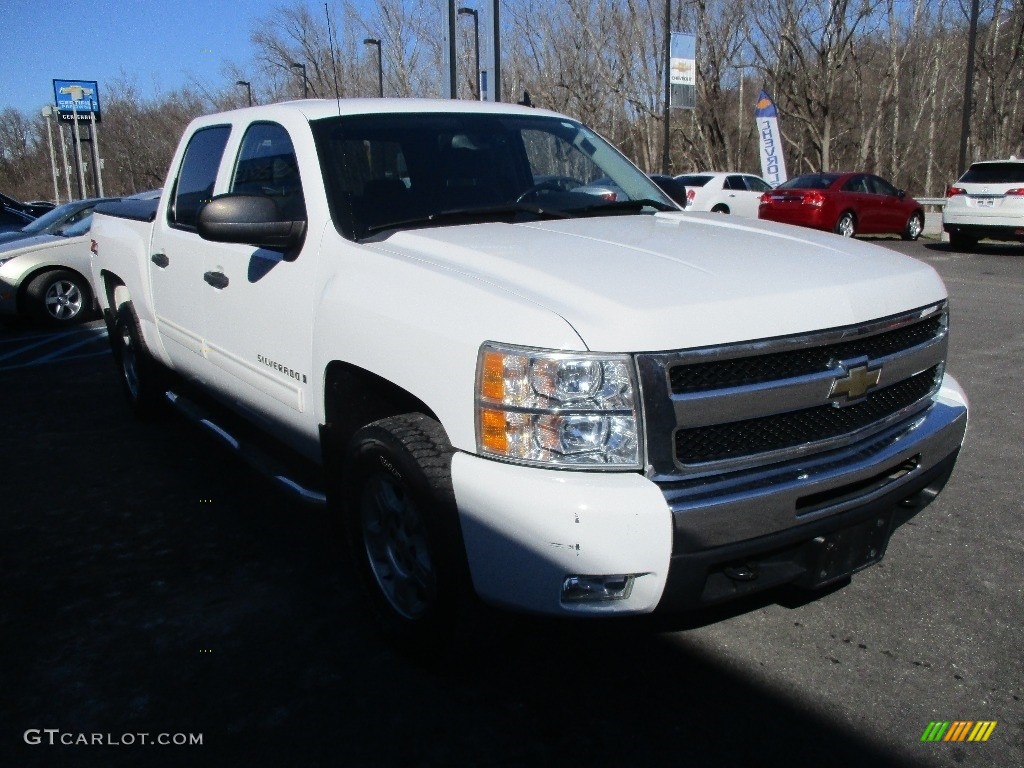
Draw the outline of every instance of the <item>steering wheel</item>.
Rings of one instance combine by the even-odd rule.
[[[577,180],[566,177],[558,180],[549,179],[536,184],[528,188],[516,198],[516,203],[521,203],[533,196],[545,191],[550,191],[563,192],[570,191],[573,186],[582,186]]]

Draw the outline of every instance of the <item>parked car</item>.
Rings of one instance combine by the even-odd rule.
[[[0,206],[4,206],[26,214],[33,218],[39,217],[55,207],[53,203],[42,201],[37,201],[33,203],[25,203],[0,193]]]
[[[63,230],[92,215],[92,211],[96,204],[104,200],[113,200],[117,198],[95,198],[66,203],[53,209],[36,219],[31,220],[19,229],[0,233],[0,243],[10,242],[27,238],[42,234],[62,234]]]
[[[916,240],[921,234],[924,224],[924,212],[919,202],[880,177],[863,173],[836,173],[820,172],[798,176],[763,194],[759,206],[758,218],[834,232],[847,238],[859,234],[899,234],[906,240]]]
[[[750,174],[719,172],[701,172],[703,173],[678,175],[674,178],[687,188],[687,201],[684,209],[691,211],[707,211],[719,213],[733,214],[757,219],[759,202],[762,194],[773,188],[760,177]]]
[[[92,220],[90,216],[64,228],[62,234],[39,234],[23,239],[0,244],[0,315],[25,315],[42,324],[53,325],[66,325],[80,321],[90,314],[94,306],[94,296],[88,277],[90,273],[90,244],[89,231]]]
[[[1011,158],[1007,160],[977,162],[972,164],[956,183],[947,190],[947,201],[943,211],[943,230],[949,234],[951,244],[955,249],[969,250],[982,238],[1004,241],[1024,242],[1024,159]]]
[[[17,231],[29,224],[34,220],[31,216],[18,209],[11,208],[4,204],[0,204],[0,234]]]
[[[664,192],[675,202],[685,209],[687,202],[687,189],[684,184],[673,177],[665,175],[654,174],[649,177],[659,186],[659,188]]]

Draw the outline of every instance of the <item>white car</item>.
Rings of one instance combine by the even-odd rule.
[[[691,211],[707,211],[719,213],[730,213],[749,218],[757,218],[760,198],[763,193],[772,190],[771,186],[761,178],[751,174],[716,172],[677,175],[675,179],[687,187],[687,203],[684,210]]]
[[[0,244],[0,315],[26,315],[39,323],[49,325],[67,325],[78,321],[89,315],[93,307],[93,293],[88,276],[90,272],[90,215],[65,228],[61,234],[39,234],[12,242]]]
[[[951,246],[956,249],[969,250],[982,238],[1004,241],[1024,242],[1024,159],[1011,158],[1006,160],[974,162],[957,182],[947,190],[947,200],[943,212],[943,230],[949,234]]]

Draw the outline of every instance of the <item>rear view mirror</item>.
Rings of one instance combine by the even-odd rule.
[[[306,220],[280,220],[277,206],[272,198],[255,195],[227,194],[216,196],[200,210],[197,225],[198,235],[209,241],[245,244],[285,252],[285,261],[294,260],[304,239],[306,228]]]

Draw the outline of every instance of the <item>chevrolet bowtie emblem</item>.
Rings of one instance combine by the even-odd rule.
[[[870,389],[878,385],[881,375],[881,366],[870,370],[866,364],[852,368],[846,369],[846,375],[834,379],[829,395],[829,399],[845,396],[849,401],[863,397]]]

